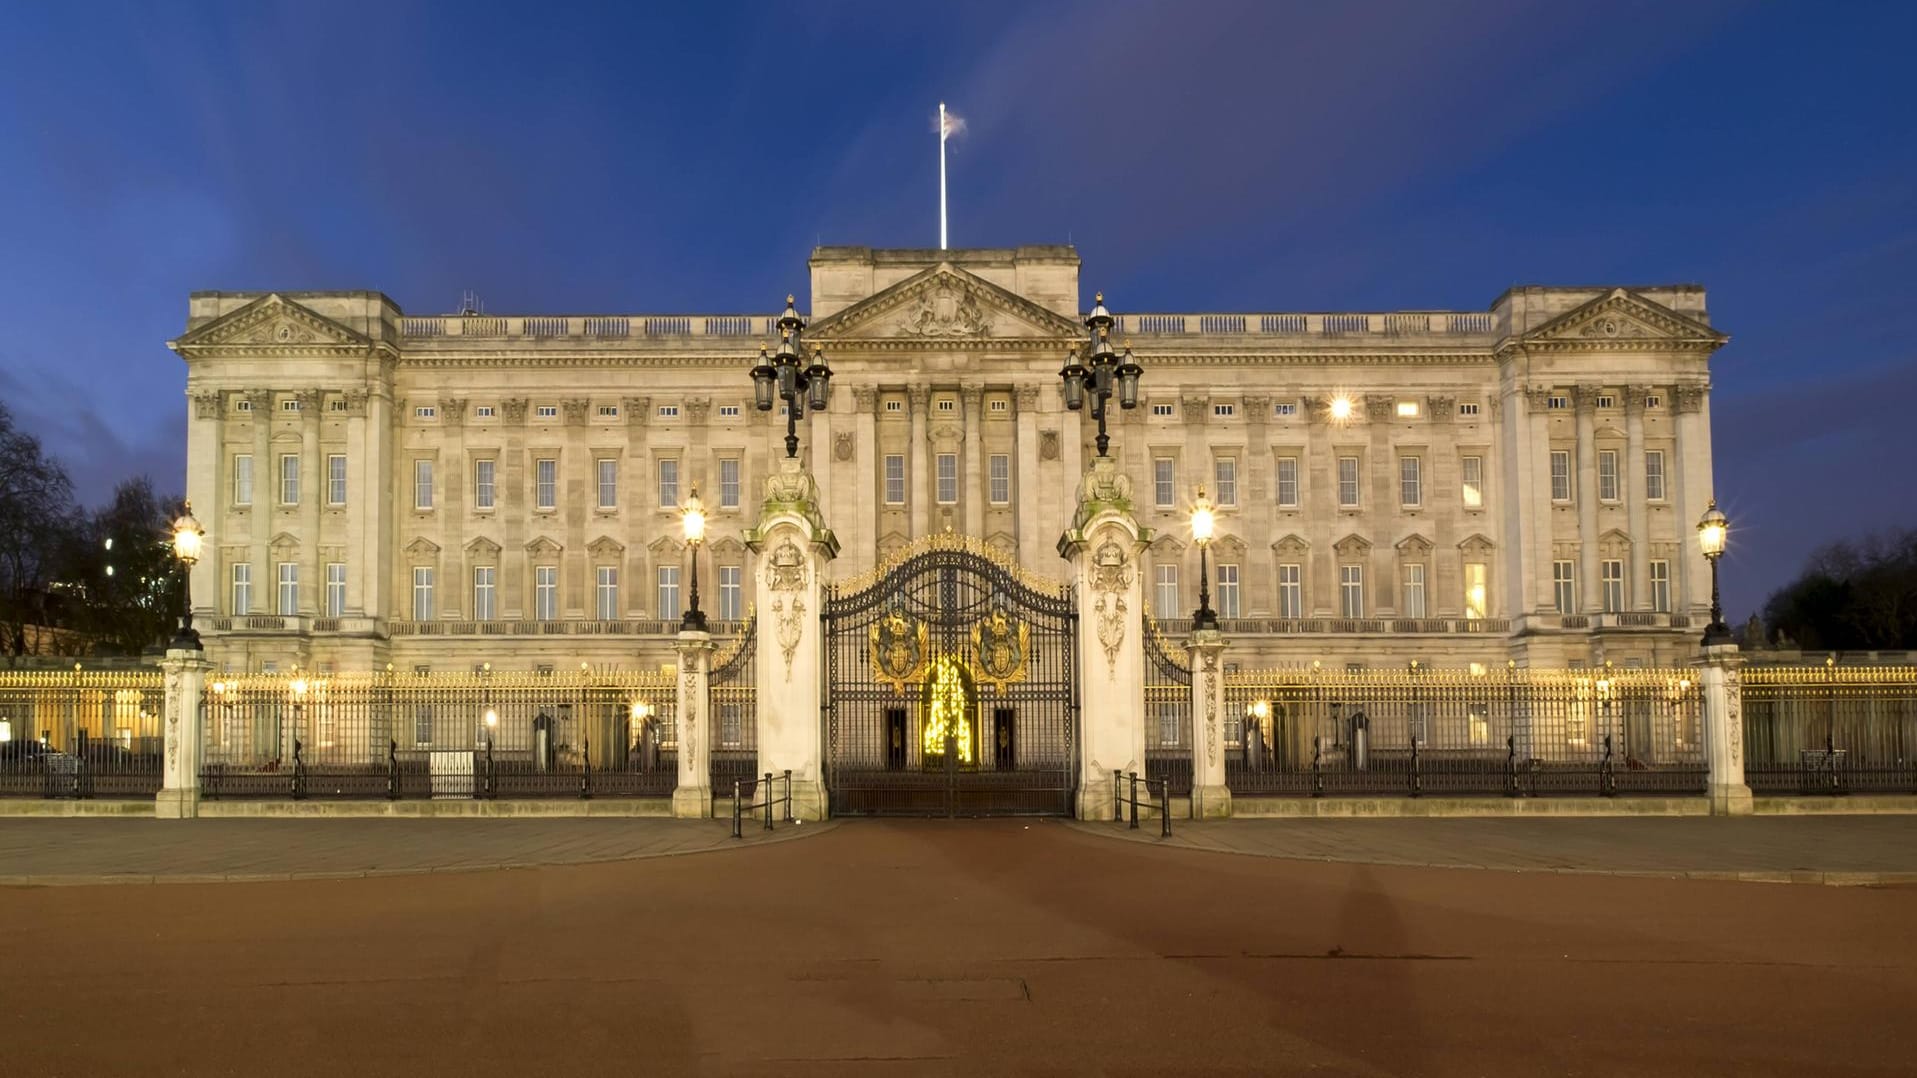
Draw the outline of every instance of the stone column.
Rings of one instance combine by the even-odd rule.
[[[196,818],[200,794],[200,773],[204,738],[202,702],[206,676],[213,666],[200,648],[170,648],[161,664],[164,675],[165,692],[164,705],[165,722],[162,790],[156,795],[155,816],[162,819]]]
[[[1625,473],[1620,480],[1622,494],[1626,500],[1628,525],[1631,537],[1630,580],[1631,610],[1648,611],[1652,606],[1648,567],[1650,541],[1645,484],[1644,403],[1649,388],[1642,386],[1628,386],[1624,388],[1627,437]]]
[[[439,398],[438,408],[443,433],[434,466],[434,512],[438,519],[442,556],[437,591],[443,608],[450,615],[474,617],[472,569],[465,546],[467,532],[464,425],[468,401],[463,398]]]
[[[982,461],[983,387],[974,383],[969,383],[961,386],[960,402],[963,431],[963,461],[964,477],[960,485],[965,534],[984,539],[984,509],[987,498],[988,478],[985,474]]]
[[[1695,539],[1695,526],[1703,514],[1712,483],[1709,430],[1704,420],[1705,387],[1693,385],[1673,386],[1670,399],[1675,415],[1674,460],[1667,463],[1667,484],[1671,484],[1672,504],[1676,515],[1679,555],[1675,560],[1678,579],[1674,581],[1673,611],[1708,618],[1710,569]]]
[[[200,507],[199,512],[211,525],[210,532],[218,532],[231,516],[231,477],[221,434],[225,417],[224,396],[216,391],[195,391],[190,394],[192,405],[188,433],[186,501]],[[220,607],[220,558],[217,553],[227,537],[210,533],[205,554],[191,569],[189,575],[195,616],[210,615]]]
[[[1396,397],[1384,395],[1368,395],[1365,399],[1366,416],[1370,434],[1365,473],[1370,489],[1362,495],[1367,521],[1391,530],[1402,519],[1398,465],[1390,436],[1395,415]],[[1364,610],[1360,615],[1378,618],[1402,612],[1396,543],[1390,530],[1375,534],[1365,565]]]
[[[1301,571],[1304,575],[1305,596],[1300,615],[1307,617],[1327,617],[1339,608],[1335,605],[1338,583],[1335,576],[1335,556],[1331,546],[1338,540],[1337,529],[1348,523],[1337,508],[1337,489],[1336,452],[1331,443],[1330,398],[1318,397],[1306,400],[1308,419],[1306,457],[1299,463],[1302,471],[1305,539],[1309,545]]]
[[[268,543],[274,532],[273,524],[280,500],[280,473],[277,459],[272,455],[271,440],[274,396],[271,390],[249,390],[247,394],[253,426],[253,486],[249,525],[248,561],[251,566],[251,584],[248,614],[273,613],[275,608],[271,602],[275,594]],[[230,574],[222,586],[230,589]],[[265,604],[260,600],[263,594],[270,601]]]
[[[1080,484],[1073,523],[1060,538],[1057,551],[1071,563],[1078,605],[1078,667],[1082,684],[1079,775],[1075,815],[1081,819],[1110,819],[1113,805],[1112,772],[1145,770],[1143,604],[1140,555],[1152,539],[1150,530],[1140,525],[1134,514],[1131,482],[1111,458],[1098,458]]]
[[[1014,388],[1017,457],[1013,478],[1013,501],[1020,565],[1038,567],[1042,549],[1039,516],[1043,487],[1039,476],[1038,413],[1039,389],[1038,385],[1020,385]]]
[[[1191,815],[1193,819],[1228,818],[1231,814],[1231,795],[1226,783],[1224,736],[1222,727],[1225,702],[1222,672],[1223,637],[1217,630],[1199,630],[1194,632],[1189,646],[1192,668],[1193,763],[1192,772]]]
[[[1699,669],[1700,696],[1704,713],[1704,732],[1708,771],[1708,791],[1712,815],[1750,815],[1754,809],[1752,792],[1746,782],[1742,738],[1741,682],[1739,649],[1733,644],[1706,646],[1695,664]]]
[[[1267,424],[1272,414],[1272,399],[1263,395],[1245,395],[1241,401],[1246,429],[1245,447],[1239,462],[1237,509],[1239,518],[1238,533],[1245,539],[1251,551],[1247,564],[1241,566],[1241,616],[1270,615],[1276,604],[1276,572],[1255,572],[1256,565],[1269,565],[1270,551],[1269,540],[1281,534],[1276,529],[1276,501],[1273,456]],[[1254,545],[1252,538],[1266,536],[1267,542]]]
[[[1526,518],[1534,556],[1524,568],[1527,593],[1532,599],[1525,613],[1554,612],[1555,604],[1552,571],[1555,552],[1555,508],[1551,494],[1551,448],[1549,402],[1552,392],[1548,386],[1526,389],[1529,440],[1531,448],[1533,482],[1528,501],[1532,509]],[[1512,515],[1522,513],[1524,502],[1519,502],[1508,507]]]
[[[932,491],[928,456],[930,391],[926,386],[912,386],[907,389],[910,427],[910,516],[912,523],[911,538],[918,539],[930,533]]]
[[[875,564],[881,511],[883,474],[876,438],[879,399],[877,387],[860,386],[853,389],[856,412],[854,474],[856,478],[851,484],[856,508],[852,534],[862,538],[850,555],[850,571],[857,572],[869,569]]]
[[[793,813],[801,819],[824,819],[828,805],[823,781],[821,731],[822,648],[820,616],[823,568],[838,554],[838,541],[819,514],[817,485],[796,459],[786,459],[767,479],[759,524],[746,532],[746,545],[758,557],[755,578],[756,608],[759,621],[755,667],[758,769],[778,775],[790,768],[793,778]]]
[[[1576,475],[1574,493],[1576,500],[1579,533],[1578,606],[1582,613],[1596,613],[1602,609],[1602,592],[1598,571],[1599,556],[1597,526],[1598,488],[1595,439],[1595,410],[1599,387],[1581,383],[1574,388],[1576,415]]]
[[[707,819],[712,815],[712,792],[710,785],[709,671],[713,647],[709,632],[680,631],[675,647],[678,658],[676,706],[677,782],[673,797],[673,815],[677,818]]]
[[[324,573],[320,533],[321,507],[327,496],[328,477],[325,459],[320,448],[320,427],[323,396],[317,388],[299,392],[301,437],[301,480],[299,577],[295,610],[298,615],[311,618],[319,612],[318,597],[324,588]],[[278,583],[276,568],[269,586],[276,603]]]

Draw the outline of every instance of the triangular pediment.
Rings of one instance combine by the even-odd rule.
[[[427,558],[436,556],[441,548],[430,540],[422,536],[415,539],[404,548],[404,552],[416,558]]]
[[[807,332],[815,340],[868,341],[922,345],[967,341],[1030,341],[1051,344],[1082,338],[1083,330],[1077,323],[950,263],[939,263],[845,309],[816,321]]]
[[[465,549],[469,554],[479,557],[495,557],[501,552],[501,547],[487,537],[479,536],[466,543]]]
[[[746,548],[738,539],[728,535],[712,541],[709,545],[714,556],[736,557],[744,553]]]
[[[646,548],[658,557],[671,556],[677,556],[682,549],[681,544],[667,535],[662,534],[649,543]]]
[[[526,544],[525,549],[528,554],[535,555],[556,555],[564,549],[560,544],[548,537],[541,536],[535,538]]]
[[[1486,555],[1493,551],[1494,547],[1490,540],[1481,534],[1473,534],[1458,544],[1460,550],[1467,555]]]
[[[615,557],[623,553],[625,549],[624,545],[611,537],[602,535],[591,542],[587,547],[588,552],[595,557]]]
[[[1372,545],[1369,541],[1354,533],[1345,537],[1333,545],[1333,550],[1341,557],[1353,558],[1365,556],[1370,552]]]
[[[1433,548],[1431,542],[1421,535],[1414,533],[1401,540],[1395,545],[1401,554],[1412,555],[1425,555]]]
[[[1284,536],[1273,543],[1273,550],[1281,556],[1301,556],[1309,550],[1309,543],[1299,535],[1292,533]]]
[[[1526,344],[1592,346],[1605,348],[1654,347],[1718,347],[1727,341],[1729,337],[1706,325],[1621,287],[1554,318],[1524,336]]]
[[[287,349],[364,349],[372,343],[364,336],[276,293],[270,293],[187,333],[171,344],[177,351],[207,348]]]

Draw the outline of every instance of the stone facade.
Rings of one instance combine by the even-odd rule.
[[[1508,290],[1485,311],[1366,314],[1128,314],[1118,324],[1145,368],[1139,409],[1112,413],[1113,451],[1150,538],[1138,565],[1144,604],[1180,630],[1196,601],[1198,562],[1184,517],[1199,483],[1220,505],[1213,588],[1234,668],[1295,664],[1670,663],[1694,655],[1710,586],[1693,530],[1711,492],[1708,357],[1728,339],[1710,326],[1701,287],[1525,288]],[[753,411],[748,370],[771,333],[772,316],[409,316],[377,292],[195,293],[185,333],[169,345],[188,362],[188,495],[207,528],[207,554],[194,570],[193,594],[212,660],[229,669],[621,665],[670,664],[685,570],[675,502],[696,487],[710,511],[699,582],[708,614],[739,616],[751,604],[758,565],[745,540],[782,452],[783,421]],[[943,251],[821,248],[813,253],[809,343],[824,348],[835,373],[830,408],[803,421],[801,452],[841,551],[827,579],[859,573],[920,537],[946,531],[977,536],[1037,572],[1070,579],[1056,546],[1093,453],[1090,415],[1064,409],[1057,370],[1083,338],[1078,256],[1070,247]],[[1111,307],[1130,312],[1150,298],[1112,295]]]

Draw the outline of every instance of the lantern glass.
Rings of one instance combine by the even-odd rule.
[[[773,405],[775,385],[775,375],[770,366],[754,368],[753,375],[756,408],[761,411],[770,411]]]
[[[1069,410],[1077,411],[1082,408],[1084,400],[1084,369],[1074,363],[1063,370],[1062,374],[1065,404]]]

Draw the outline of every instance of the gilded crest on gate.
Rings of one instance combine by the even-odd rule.
[[[870,658],[874,680],[891,685],[896,695],[902,695],[906,686],[922,680],[928,660],[927,629],[923,622],[915,622],[896,610],[882,616],[869,630]]]
[[[1003,693],[1007,685],[1026,680],[1029,649],[1029,625],[1009,618],[1003,609],[994,609],[990,615],[973,626],[972,635],[977,681],[992,684],[997,692]]]

